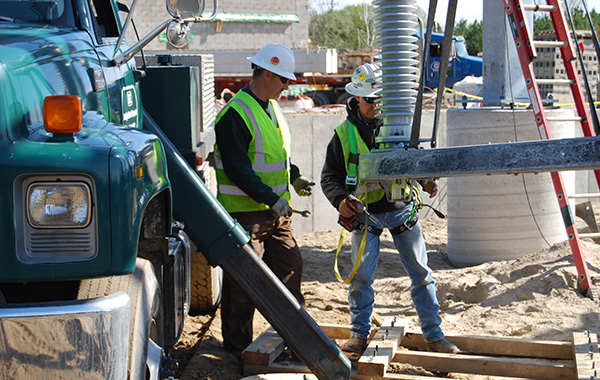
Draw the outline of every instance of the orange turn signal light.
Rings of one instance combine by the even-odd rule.
[[[82,126],[82,110],[81,101],[78,96],[66,95],[58,95],[56,96],[49,96],[44,99],[43,117],[44,119],[44,127],[47,132],[61,134],[72,134],[80,131]]]

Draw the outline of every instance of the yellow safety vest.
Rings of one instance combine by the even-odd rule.
[[[380,183],[366,183],[360,179],[357,175],[358,155],[365,153],[370,153],[370,151],[360,135],[357,127],[346,120],[345,122],[336,127],[335,131],[339,138],[341,143],[346,166],[347,176],[346,182],[347,186],[356,186],[353,192],[354,195],[364,203],[374,203],[380,200],[385,196],[385,192]]]
[[[216,119],[216,124],[229,108],[233,108],[244,120],[252,136],[247,153],[252,163],[252,168],[264,184],[270,187],[274,192],[289,202],[291,198],[289,190],[290,174],[289,166],[290,136],[289,128],[281,110],[276,101],[270,99],[268,109],[271,118],[251,95],[243,91],[238,91],[219,114]],[[269,206],[265,204],[256,202],[241,189],[234,184],[224,171],[219,148],[215,144],[216,175],[217,183],[217,199],[228,212],[243,212],[269,210]]]

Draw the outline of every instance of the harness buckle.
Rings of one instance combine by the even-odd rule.
[[[351,177],[347,176],[346,178],[346,182],[344,182],[348,185],[357,185],[357,177]]]

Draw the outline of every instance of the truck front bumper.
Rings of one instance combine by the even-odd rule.
[[[130,299],[127,294],[120,292],[112,295],[94,299],[42,304],[25,304],[18,307],[0,306],[0,379],[108,379],[121,380],[127,378],[130,319]]]

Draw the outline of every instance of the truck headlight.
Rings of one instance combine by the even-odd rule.
[[[91,218],[91,195],[89,187],[86,183],[76,182],[37,182],[29,185],[27,192],[26,202],[27,218],[30,225],[35,228],[83,228],[89,225]]]

